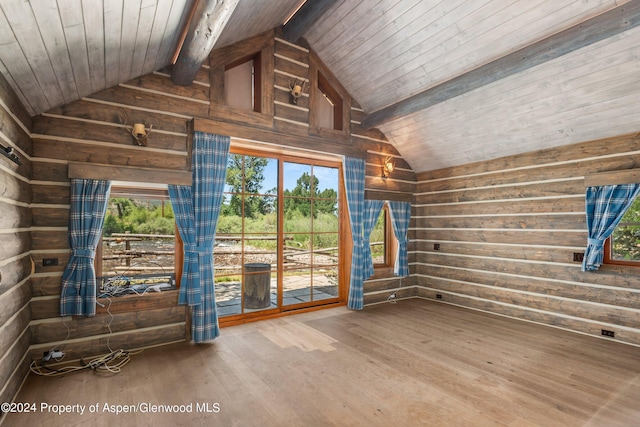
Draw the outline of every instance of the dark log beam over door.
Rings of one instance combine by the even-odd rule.
[[[307,0],[283,27],[283,32],[285,39],[291,42],[297,41],[307,29],[323,15],[337,0]]]
[[[528,46],[459,76],[389,106],[368,114],[362,121],[362,126],[369,129],[390,121],[419,111],[483,86],[523,71],[635,27],[640,24],[640,0],[632,0],[627,3]]]
[[[239,0],[200,0],[189,25],[186,37],[172,72],[172,81],[178,85],[186,86],[191,84],[202,64],[206,60],[236,7]]]

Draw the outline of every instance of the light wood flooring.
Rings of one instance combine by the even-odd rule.
[[[9,414],[2,426],[226,426],[626,426],[640,425],[640,348],[439,303],[414,299],[366,308],[362,313],[336,308],[224,328],[221,337],[209,345],[176,344],[147,350],[135,356],[119,375],[105,376],[86,371],[61,378],[29,377],[15,402],[87,405],[84,415]],[[175,414],[163,413],[110,414],[103,411],[105,405],[165,404],[193,406],[190,413]],[[99,404],[99,415],[87,414],[89,405]],[[208,405],[209,412],[197,412]]]

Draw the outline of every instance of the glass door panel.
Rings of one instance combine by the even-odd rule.
[[[220,316],[240,316],[258,311],[277,311],[313,305],[316,301],[338,300],[338,232],[339,228],[338,195],[339,169],[246,154],[234,153],[229,156],[225,194],[218,225],[214,253],[216,299]]]

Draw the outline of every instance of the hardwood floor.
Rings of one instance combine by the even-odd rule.
[[[149,349],[135,356],[119,375],[106,376],[84,371],[61,378],[29,377],[15,402],[57,404],[86,405],[85,414],[8,414],[2,426],[70,426],[90,424],[94,426],[176,426],[180,425],[263,426],[631,426],[640,423],[640,348],[448,305],[415,299],[366,308],[362,313],[336,308],[224,328],[221,337],[211,344],[197,346],[184,343]],[[187,413],[123,413],[118,415],[105,411],[104,405],[186,405]],[[98,403],[98,414],[89,414],[89,406]]]

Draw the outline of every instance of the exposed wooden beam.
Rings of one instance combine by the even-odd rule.
[[[202,64],[206,60],[236,7],[239,0],[199,0],[193,18],[190,23],[188,31],[182,47],[172,71],[172,81],[178,85],[186,86],[191,84]]]
[[[293,16],[283,27],[283,32],[285,39],[291,42],[295,42],[301,37],[305,30],[311,26],[316,21],[337,1],[335,0],[307,0],[298,10]]]
[[[324,153],[339,153],[343,155],[363,158],[363,153],[362,149],[355,146],[351,142],[346,144],[341,140],[312,136],[305,136],[289,134],[280,132],[272,128],[261,127],[238,123],[225,122],[213,119],[205,119],[195,118],[193,131],[197,131],[225,135],[248,140],[257,140],[268,143],[295,148],[306,149],[310,147],[315,147],[313,150]]]
[[[627,3],[514,52],[396,103],[366,115],[362,121],[362,126],[369,129],[390,121],[419,111],[470,91],[554,59],[637,26],[640,24],[640,0],[632,0]]]
[[[98,179],[112,179],[116,175],[120,181],[124,181],[182,185],[191,185],[192,181],[192,172],[166,169],[159,169],[125,166],[107,165],[91,163],[73,162],[69,162],[68,169],[68,178]]]

